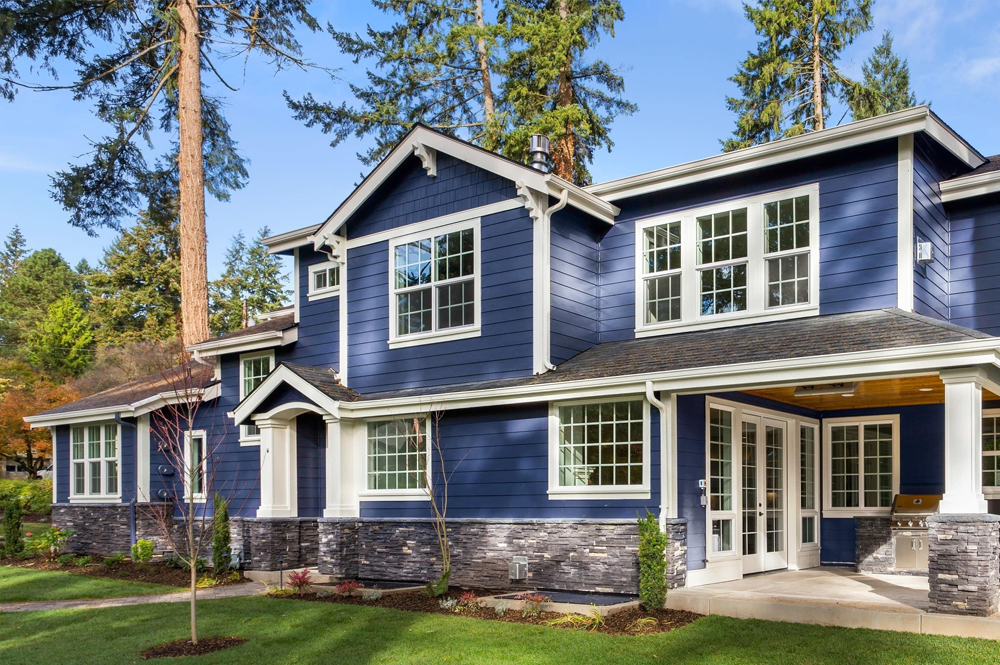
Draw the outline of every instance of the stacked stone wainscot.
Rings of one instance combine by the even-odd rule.
[[[1000,610],[1000,516],[985,514],[968,515],[937,515],[929,518],[929,599],[932,611],[945,613],[978,616],[990,616]]]

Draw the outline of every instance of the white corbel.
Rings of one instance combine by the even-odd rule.
[[[426,171],[428,176],[432,177],[436,177],[437,173],[436,164],[436,150],[433,148],[421,143],[414,143],[413,148],[413,154],[421,160],[422,166]]]
[[[545,211],[545,204],[547,204],[547,197],[531,189],[522,181],[518,181],[516,184],[517,195],[524,201],[524,206],[528,211],[531,218],[534,222],[540,222]]]

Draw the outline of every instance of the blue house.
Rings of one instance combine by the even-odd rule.
[[[268,238],[271,253],[294,257],[294,304],[245,329],[193,345],[187,371],[202,404],[186,450],[214,481],[199,496],[221,491],[230,501],[235,546],[250,569],[309,566],[335,578],[427,580],[440,568],[429,500],[447,493],[455,583],[477,586],[634,592],[637,587],[636,517],[652,511],[670,535],[669,580],[673,586],[701,586],[764,571],[833,565],[891,572],[894,566],[890,511],[896,494],[941,495],[940,514],[959,515],[997,537],[988,513],[1000,508],[1000,294],[1000,156],[987,159],[923,106],[584,188],[418,125],[324,222]],[[28,418],[33,426],[51,428],[55,444],[54,520],[74,527],[77,549],[124,551],[144,521],[131,517],[143,504],[164,501],[180,481],[165,463],[154,420],[179,393],[164,377],[153,377]],[[516,555],[527,557],[527,579],[510,579],[508,565]],[[217,453],[198,457],[211,440]]]

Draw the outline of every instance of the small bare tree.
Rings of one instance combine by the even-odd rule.
[[[450,479],[464,459],[464,455],[449,471],[446,465],[445,451],[440,434],[440,423],[444,415],[443,411],[438,410],[431,414],[434,426],[429,437],[431,452],[426,462],[423,453],[418,456],[425,479],[424,487],[429,496],[429,502],[432,513],[432,524],[441,554],[442,569],[440,577],[428,583],[428,592],[434,596],[441,596],[447,592],[451,573],[451,553],[447,519]],[[425,445],[421,431],[419,417],[413,417],[413,430],[417,451],[423,452]],[[434,470],[435,460],[439,466],[440,472],[435,476]]]
[[[199,562],[212,540],[213,533],[207,499],[216,488],[216,475],[224,449],[224,432],[196,429],[196,424],[202,420],[215,421],[210,418],[198,418],[205,405],[205,388],[212,374],[204,372],[206,367],[186,358],[181,364],[163,372],[165,405],[153,413],[150,420],[151,434],[168,465],[180,481],[167,484],[157,503],[141,504],[143,511],[153,523],[165,543],[190,570],[190,623],[192,644],[197,644],[197,579]],[[150,497],[139,497],[140,501],[150,501]]]

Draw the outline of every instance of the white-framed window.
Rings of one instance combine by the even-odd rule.
[[[307,295],[311,301],[334,296],[338,294],[340,289],[340,264],[334,260],[309,266],[309,283]]]
[[[71,426],[70,465],[71,472],[70,497],[78,499],[119,499],[121,494],[120,483],[120,465],[119,426],[113,422]]]
[[[361,492],[362,500],[428,499],[431,457],[430,424],[426,415],[388,420],[370,421],[365,424],[365,490]]]
[[[712,326],[735,325],[759,319],[782,319],[819,313],[819,185],[814,184],[637,221],[636,226],[636,336],[654,335]]]
[[[389,242],[390,272],[390,348],[415,344],[477,336],[480,330],[481,312],[480,281],[480,263],[481,241],[479,220],[476,219],[394,239]]]
[[[240,398],[241,402],[264,381],[274,368],[274,354],[273,350],[240,354]],[[255,424],[241,425],[241,432],[240,439],[241,443],[249,443],[254,444],[259,443],[260,437],[259,429]]]
[[[594,499],[650,498],[650,412],[648,403],[641,397],[623,398],[556,403],[550,404],[549,498],[555,500]]]
[[[734,532],[734,525],[737,515],[736,500],[734,496],[734,448],[733,439],[734,433],[735,411],[725,406],[712,404],[707,410],[706,417],[708,468],[708,485],[706,489],[708,497],[709,549],[709,558],[732,556],[736,554]]]
[[[800,423],[799,427],[800,497],[800,545],[804,548],[818,547],[819,516],[817,502],[818,472],[817,456],[819,448],[817,427],[809,424]]]
[[[989,409],[983,411],[982,430],[982,482],[984,495],[993,498],[1000,496],[1000,409]]]
[[[824,514],[834,516],[865,516],[889,514],[893,497],[899,490],[899,415],[824,419]]]
[[[184,475],[184,496],[185,500],[189,495],[196,501],[205,501],[207,493],[206,485],[208,477],[207,468],[207,439],[205,430],[192,430],[184,433],[184,458],[185,462]]]

